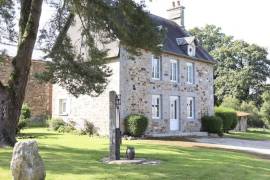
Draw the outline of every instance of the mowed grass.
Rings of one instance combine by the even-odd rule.
[[[248,132],[232,132],[228,134],[226,134],[226,137],[229,137],[241,139],[256,140],[269,140],[270,142],[270,130],[268,129],[252,128],[251,128],[246,131]]]
[[[270,161],[258,158],[252,155],[243,153],[231,152],[223,150],[199,148],[189,148],[177,146],[163,145],[157,143],[160,141],[150,140],[123,141],[121,152],[123,155],[127,145],[133,145],[136,149],[137,157],[143,158],[161,160],[161,165],[106,165],[100,162],[102,158],[108,156],[108,139],[104,138],[73,135],[74,134],[60,134],[40,128],[36,128],[24,130],[27,135],[35,136],[39,144],[40,153],[45,163],[47,175],[47,180],[80,180],[113,179],[117,180],[122,179],[162,179],[183,180],[187,179],[206,180],[251,180],[258,179],[263,180],[270,179]],[[0,149],[0,180],[11,180],[9,166],[12,154],[12,148],[7,149]]]

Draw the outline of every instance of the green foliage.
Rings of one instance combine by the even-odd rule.
[[[231,96],[226,96],[223,100],[222,104],[221,105],[222,107],[231,108],[235,110],[238,110],[240,108],[240,104],[241,104],[239,100],[235,98],[234,98]]]
[[[145,131],[147,128],[148,124],[148,120],[145,116],[141,115],[132,114],[127,117],[124,122],[126,134],[127,132],[130,135],[137,137],[143,135]]]
[[[84,125],[84,129],[81,130],[81,134],[86,135],[92,136],[93,135],[97,133],[97,131],[93,123],[88,121],[85,121]]]
[[[268,126],[270,122],[270,92],[268,91],[264,92],[262,95],[263,103],[260,110],[260,114],[262,118],[263,122],[264,121]]]
[[[20,133],[21,130],[27,127],[28,121],[29,123],[28,119],[19,119],[19,121],[17,125],[16,134]]]
[[[49,125],[50,129],[51,129],[60,133],[68,133],[72,132],[76,130],[74,126],[73,122],[67,123],[61,119],[59,118],[53,118],[49,120]]]
[[[41,30],[41,35],[39,39],[39,44],[49,55],[45,58],[51,58],[53,62],[48,62],[46,72],[36,75],[39,79],[59,84],[66,89],[72,94],[76,96],[82,94],[86,94],[96,96],[102,93],[106,87],[111,71],[106,64],[108,61],[109,44],[113,42],[117,44],[119,40],[123,46],[131,55],[140,55],[141,49],[146,49],[151,51],[156,54],[159,54],[161,50],[159,45],[163,43],[163,34],[151,20],[148,13],[143,11],[142,7],[132,0],[98,1],[90,1],[86,0],[76,1],[67,0],[64,4],[62,1],[55,1],[50,5],[56,10],[48,24],[49,26]],[[80,27],[77,32],[78,36],[79,47],[75,47],[74,43],[71,42],[71,38],[67,31],[74,25]],[[75,16],[78,17],[75,22]],[[80,51],[75,50],[80,49]]]
[[[222,32],[221,33],[221,28],[214,25],[206,25],[205,27],[201,28],[196,27],[192,29],[189,31],[192,35],[197,37],[200,43],[208,52],[212,52],[212,51],[225,45],[226,45],[230,44],[233,38],[232,36],[228,36]]]
[[[264,123],[265,124],[263,120],[261,119],[258,108],[256,107],[255,102],[252,101],[248,102],[242,102],[242,103],[240,107],[240,111],[246,112],[251,114],[248,117],[248,127],[256,127],[260,128],[264,127]]]
[[[210,133],[214,133],[221,134],[222,132],[223,121],[222,120],[219,116],[204,116],[202,119],[202,127],[203,131],[206,131]]]
[[[61,119],[57,118],[53,118],[49,120],[49,126],[52,130],[56,131],[61,127],[65,126],[67,124]]]
[[[17,127],[17,131],[16,129],[17,134],[23,129],[27,127],[31,117],[31,111],[28,105],[27,104],[23,104],[21,111],[21,113]]]
[[[191,30],[191,33],[197,37],[202,44],[209,52],[218,62],[215,66],[214,76],[215,80],[215,95],[217,100],[215,103],[219,105],[226,96],[232,96],[241,101],[254,101],[256,105],[260,105],[261,101],[260,96],[266,87],[265,83],[266,79],[270,74],[270,62],[267,58],[268,53],[266,49],[254,44],[250,44],[244,41],[234,40],[232,36],[228,36],[221,31],[221,28],[212,25],[208,25],[203,28],[195,28]]]
[[[232,109],[223,107],[219,106],[221,107],[216,107],[215,110],[215,115],[220,117],[222,119],[223,123],[223,131],[225,132],[229,132],[227,131],[232,130],[232,127],[233,129],[236,122],[236,125],[238,120],[237,118],[236,111]]]
[[[31,117],[31,111],[28,105],[27,104],[23,104],[21,111],[21,113],[20,118],[23,119],[30,119]]]

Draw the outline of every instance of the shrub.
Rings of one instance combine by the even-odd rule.
[[[139,136],[143,135],[145,131],[147,128],[148,124],[148,120],[145,116],[141,115],[140,115],[132,114],[134,115],[130,115],[125,119],[124,124],[126,133],[132,136],[138,137]]]
[[[27,125],[29,121],[30,120],[25,119],[21,119],[20,117],[17,127],[16,132],[17,134],[20,133],[21,130],[27,127]]]
[[[61,119],[57,118],[53,118],[49,120],[49,126],[52,130],[57,131],[58,131],[59,128],[66,125],[66,123]]]
[[[57,130],[57,132],[62,133],[70,133],[76,130],[73,126],[69,124],[65,124],[64,126],[60,126]]]
[[[21,111],[20,117],[19,120],[17,127],[16,133],[18,134],[20,131],[26,127],[27,127],[29,120],[30,122],[31,115],[31,111],[28,105],[27,104],[23,104]]]
[[[84,129],[81,130],[81,134],[86,135],[87,135],[91,136],[97,133],[97,132],[93,123],[88,121],[85,121],[84,124]]]
[[[223,131],[226,132],[227,132],[236,126],[238,120],[237,118],[236,111],[232,109],[223,107],[219,106],[221,107],[216,107],[215,110],[215,115],[218,116],[222,119],[223,125]]]
[[[206,131],[210,133],[215,133],[220,134],[222,131],[222,127],[223,123],[221,118],[217,116],[204,116],[202,119],[202,127],[203,131]]]
[[[21,113],[20,118],[23,119],[30,119],[31,117],[31,111],[28,105],[27,104],[23,104],[21,111]]]

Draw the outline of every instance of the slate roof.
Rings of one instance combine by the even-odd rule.
[[[165,38],[163,46],[163,51],[177,55],[185,56],[190,57],[187,53],[187,49],[186,46],[181,46],[177,45],[176,38],[181,38],[190,36],[190,34],[176,23],[170,20],[151,14],[150,13],[150,17],[154,23],[158,26],[162,26],[166,31]],[[210,54],[204,49],[200,46],[201,45],[196,44],[196,55],[194,58],[214,63],[216,62]]]

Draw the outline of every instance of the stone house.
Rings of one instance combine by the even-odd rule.
[[[205,115],[214,115],[213,70],[214,60],[198,43],[195,37],[190,36],[185,30],[183,26],[183,14],[183,8],[179,4],[168,11],[171,15],[170,20],[153,15],[149,15],[158,28],[164,28],[166,32],[162,55],[158,57],[146,50],[142,50],[142,55],[132,60],[124,47],[116,43],[111,50],[110,57],[111,61],[107,65],[112,69],[113,73],[109,80],[110,81],[106,90],[98,97],[92,97],[85,95],[76,98],[57,85],[53,85],[52,100],[52,116],[61,118],[67,121],[75,121],[79,127],[83,126],[85,120],[92,122],[100,134],[107,135],[109,131],[109,91],[115,91],[121,95],[120,118],[122,124],[125,117],[131,114],[142,114],[149,118],[149,125],[146,134],[153,136],[182,135],[193,133],[199,133],[201,129],[201,117]]]

